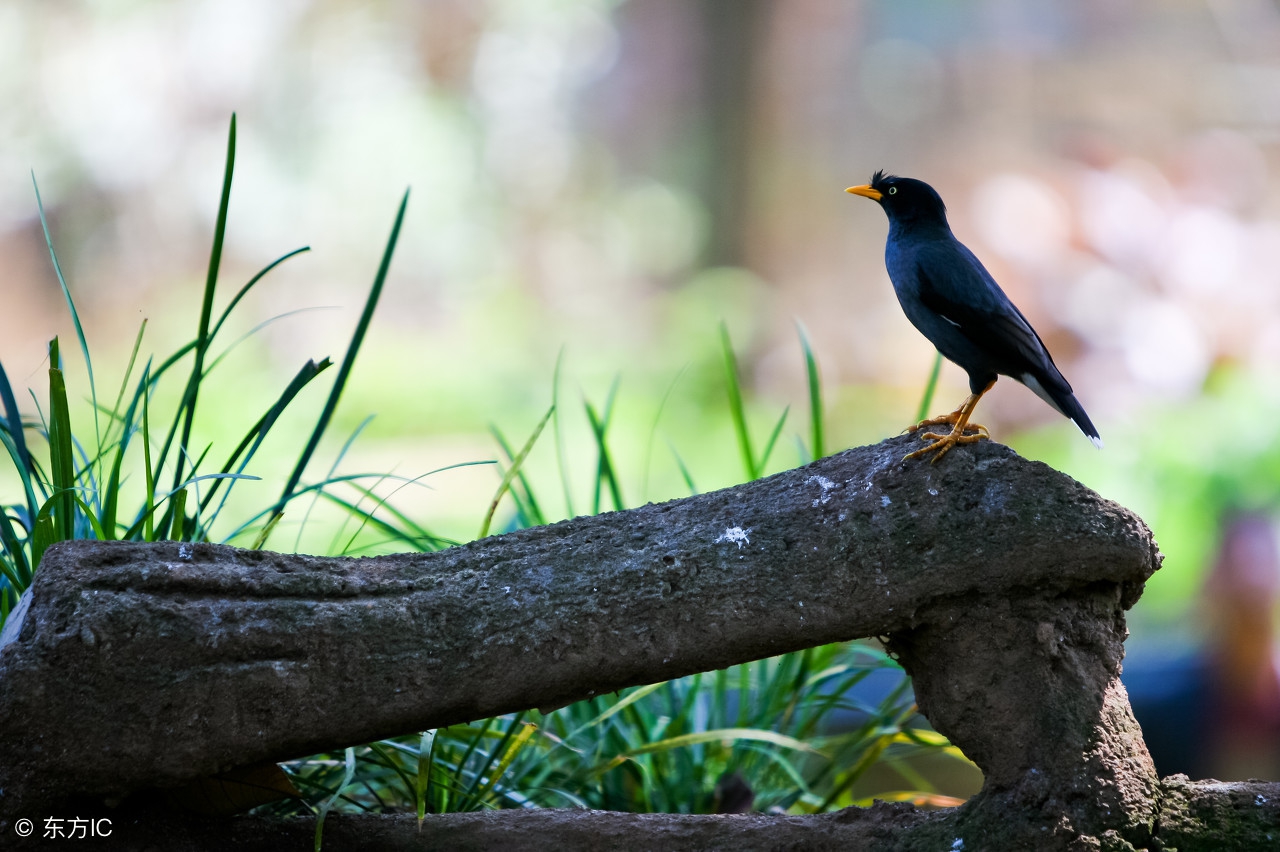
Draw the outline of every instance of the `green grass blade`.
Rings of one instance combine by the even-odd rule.
[[[192,370],[180,409],[185,412],[173,479],[175,490],[183,477],[183,450],[188,446],[194,421],[200,384],[204,373],[204,360],[210,344],[210,325],[215,291],[223,250],[229,201],[234,169],[236,142],[236,116],[233,112],[230,120],[224,176],[210,257],[203,296]]]
[[[29,477],[31,470],[31,457],[26,445],[23,425],[12,388],[2,365],[0,365],[0,400],[4,408],[4,420],[3,427],[13,441],[15,448],[15,465],[20,474]],[[35,510],[33,504],[29,508],[34,518]]]
[[[79,508],[82,516],[88,524],[93,533],[93,537],[99,540],[106,540],[106,535],[89,504],[73,492],[76,504]]]
[[[197,347],[196,341],[192,340],[185,344],[175,351],[152,372],[150,377],[153,385],[158,382],[163,375]]]
[[[384,479],[388,478],[403,479],[403,477],[390,477],[385,474],[361,473],[355,473],[335,476],[297,489],[290,499],[297,499],[312,493],[321,492],[335,484],[349,482],[362,479]],[[279,514],[279,507],[276,503],[252,515],[228,535],[225,540],[231,540],[244,533],[260,521],[274,514]],[[437,470],[446,470],[456,467],[462,467],[477,464],[484,464],[493,462],[465,462],[443,467]]]
[[[128,444],[128,432],[126,431],[117,445],[105,489],[103,500],[103,505],[100,517],[100,524],[104,532],[103,540],[114,540],[117,527],[117,519],[122,463]]]
[[[804,752],[817,752],[815,748],[809,744],[792,737],[772,731],[752,728],[724,728],[715,730],[700,731],[667,738],[639,746],[630,750],[629,754],[636,755],[674,749],[697,744],[714,743],[726,740],[742,740],[763,742],[779,747]]]
[[[336,408],[360,347],[364,339],[387,277],[409,200],[409,191],[406,189],[395,218],[394,223],[369,295],[323,411],[275,507],[278,512],[291,498],[312,455],[315,451]]]
[[[469,785],[464,785],[463,778],[467,765],[480,743],[493,725],[496,720],[492,718],[485,720],[479,729],[466,728],[475,731],[474,735],[470,739],[462,756],[456,763],[449,784],[456,790],[464,790],[469,789]]]
[[[417,817],[420,827],[425,817],[430,793],[431,781],[431,757],[434,750],[436,736],[435,731],[425,731],[420,733],[420,740],[416,763],[416,770],[414,794]]]
[[[528,744],[537,727],[531,723],[522,721],[523,713],[519,713],[508,732],[514,731],[517,722],[521,727],[520,732],[513,737],[505,740],[497,751],[501,756],[496,766],[486,767],[487,779],[475,794],[477,802],[483,802],[493,791],[497,783],[503,776],[514,761]]]
[[[129,424],[120,418],[119,413],[137,358],[148,322],[145,317],[141,323],[123,375],[114,405],[108,414],[112,424],[119,423],[127,430]],[[111,428],[109,424],[105,440],[109,442],[111,438]],[[136,402],[136,393],[134,398]]]
[[[334,458],[324,479],[331,480],[335,478],[338,468],[359,436],[374,419],[374,415],[370,414],[364,418],[348,436],[341,448]],[[311,517],[324,492],[323,488],[312,493],[312,498],[303,515],[302,520],[298,525],[293,548],[296,552],[301,548],[302,536],[305,529],[309,523]]]
[[[265,546],[270,535],[283,517],[283,513],[275,512],[265,524],[249,549],[257,551],[262,550]]]
[[[31,535],[32,540],[31,549],[31,563],[33,571],[38,568],[45,550],[58,540],[52,513],[52,501],[57,497],[51,497],[41,508],[34,521],[34,528]]]
[[[866,746],[858,758],[849,769],[842,773],[833,781],[830,791],[819,807],[819,810],[824,811],[830,808],[844,791],[848,788],[872,766],[876,763],[891,743],[892,735],[881,735],[871,740],[870,744]]]
[[[570,477],[564,445],[564,436],[561,427],[559,414],[556,413],[553,427],[556,446],[557,462],[566,508],[566,517],[575,517],[571,490]],[[563,345],[558,353],[553,374],[552,393],[552,407],[559,413],[559,389],[564,350]]]
[[[915,422],[919,422],[929,417],[929,413],[939,378],[943,359],[942,353],[935,353],[935,358],[927,384],[916,415]]]
[[[406,794],[412,796],[415,784],[404,767],[399,752],[402,747],[392,741],[383,741],[368,744],[370,755],[365,758],[367,763],[379,767],[381,771],[375,771],[363,780],[362,784],[378,803],[379,809],[386,810],[386,803],[374,785],[370,783],[371,777],[380,782],[379,786],[384,785],[384,793],[389,793],[392,785],[398,781]]]
[[[244,458],[235,472],[243,472],[282,413],[308,383],[333,364],[326,358],[318,363],[309,359],[290,382],[275,402],[248,432],[229,456],[222,469],[222,473],[230,473],[243,453]],[[202,508],[206,508],[217,494],[217,482],[201,501]],[[231,490],[229,486],[210,522],[219,515]]]
[[[0,558],[0,576],[16,594],[20,594],[26,589],[26,585],[23,581],[19,572],[6,561]],[[10,520],[7,515],[0,514],[0,537],[7,530],[11,536],[12,531],[9,525]],[[0,603],[7,603],[7,596],[0,598]],[[0,582],[0,590],[4,589],[4,584]],[[0,625],[3,625],[3,618],[0,618]]]
[[[641,498],[642,503],[647,500],[650,468],[653,446],[657,433],[659,424],[667,403],[676,386],[688,368],[688,363],[680,369],[664,391],[654,416],[646,443],[642,471]]]
[[[498,745],[489,754],[467,793],[476,807],[482,805],[508,767],[525,746],[536,729],[536,725],[525,722],[525,711],[521,710],[512,720]],[[494,760],[498,760],[498,765],[494,767]],[[520,733],[516,733],[516,728],[520,728]]]
[[[32,177],[37,203],[38,212],[43,232],[54,270],[69,311],[85,363],[95,415],[94,421],[97,444],[101,446],[101,435],[96,433],[98,427],[96,413],[97,409],[96,386],[91,360],[84,331],[54,248],[50,230],[35,175],[33,170]]]
[[[695,495],[699,493],[689,470],[679,453],[669,441],[668,445],[683,479],[690,492],[690,495]]]
[[[807,795],[812,795],[812,792],[800,769],[783,753],[771,748],[764,748],[747,741],[743,746],[743,750],[753,755],[759,755],[764,761],[777,767],[784,773],[795,788],[793,801]],[[790,801],[786,807],[790,807]]]
[[[722,322],[720,326],[720,333],[730,411],[747,481],[758,479],[760,474],[751,445],[748,431],[736,357],[732,347],[727,325]]]
[[[811,440],[810,450],[813,461],[825,457],[824,428],[824,411],[821,388],[821,379],[818,364],[805,326],[797,320],[796,325],[801,344],[805,362],[810,409],[811,431]]]
[[[260,322],[234,340],[215,357],[211,361],[207,360],[204,375],[206,380],[210,374],[245,341],[249,340],[266,328],[285,319],[303,314],[323,311],[336,310],[331,306],[301,308],[274,315]]]
[[[142,396],[143,412],[142,411],[145,485],[145,498],[143,540],[148,541],[155,541],[153,523],[155,507],[155,477],[152,463],[149,421],[149,404],[151,383],[150,378],[150,361],[144,369],[143,380],[144,392]]]
[[[73,450],[78,461],[75,468],[77,481],[80,489],[84,495],[86,504],[101,511],[101,484],[99,478],[95,473],[95,469],[106,455],[101,449],[91,458],[84,446],[73,433],[72,437]]]
[[[431,533],[389,502],[381,502],[377,508],[391,515],[400,526],[396,526],[375,516],[372,512],[366,513],[354,504],[327,491],[321,491],[322,496],[353,514],[361,515],[362,520],[390,535],[392,539],[418,549],[442,549],[458,543]],[[429,472],[423,476],[462,467],[489,464],[495,464],[490,459],[452,464]],[[355,482],[349,483],[367,499],[380,500],[373,491]],[[416,477],[405,484],[417,483],[422,477]]]
[[[521,526],[526,527],[545,525],[546,521],[525,472],[522,467],[511,484],[510,493],[513,500],[516,504]],[[510,462],[514,460],[514,453],[502,432],[496,425],[490,424],[490,432]],[[521,489],[515,488],[518,483]]]
[[[47,440],[48,436],[48,419],[37,395],[34,388],[29,387],[27,391],[31,399],[37,415],[26,424],[26,429],[33,429]],[[34,454],[29,454],[29,460],[33,469],[32,478],[33,483],[42,489],[43,496],[48,497],[47,490],[43,490],[48,482],[48,477]]]
[[[219,317],[208,336],[210,340],[216,337],[219,331],[236,306],[259,281],[275,268],[287,260],[297,255],[310,251],[310,246],[304,246],[287,253],[274,260],[252,277],[232,298]]]
[[[55,493],[54,499],[55,541],[72,540],[75,535],[75,463],[66,387],[60,364],[58,341],[56,337],[49,343],[49,401],[50,407],[49,438],[51,461],[52,487]]]
[[[182,346],[161,363],[159,367],[148,371],[146,384],[148,395],[155,390],[164,374],[182,360],[185,356],[196,348],[196,341],[191,341]],[[180,424],[182,408],[180,404],[159,452],[155,454],[154,463],[151,468],[153,479],[159,481],[165,461]]]
[[[183,540],[185,524],[185,505],[188,492],[185,488],[179,488],[169,495],[169,503],[170,511],[166,513],[166,518],[171,518],[172,524],[162,521],[161,526],[164,531],[160,534],[161,540],[170,540],[179,541]]]
[[[400,484],[389,494],[384,497],[377,496],[371,489],[356,485],[354,486],[363,493],[362,499],[369,498],[375,500],[372,510],[364,510],[349,504],[352,515],[360,518],[360,523],[348,539],[347,543],[343,548],[332,547],[331,550],[339,555],[345,555],[351,551],[359,534],[375,520],[375,513],[386,507],[391,499],[402,489],[419,482],[437,471],[430,471]],[[391,525],[383,522],[383,528],[391,531],[393,540],[403,540],[403,533]],[[433,538],[428,532],[419,528],[424,536]],[[317,492],[323,497],[327,492]]]
[[[589,728],[597,726],[608,720],[608,719],[665,686],[667,682],[658,682],[640,687],[629,693],[603,712],[598,715],[585,725],[584,728]]]
[[[117,528],[118,511],[123,460],[135,429],[135,418],[140,400],[147,392],[146,381],[140,382],[123,416],[119,412],[128,380],[131,375],[146,325],[145,319],[136,338],[135,343],[116,402],[111,413],[112,422],[120,422],[121,429],[104,493],[100,524],[107,540],[114,539]]]
[[[762,474],[779,436],[789,413],[789,406],[787,406],[776,423],[766,443],[759,462],[759,469]]]
[[[136,540],[140,534],[145,541],[170,540],[170,530],[177,515],[185,511],[186,487],[206,480],[231,479],[243,479],[258,480],[255,476],[231,473],[212,473],[192,477],[180,484],[179,488],[160,500],[155,500],[154,492],[148,492],[146,507],[130,528],[121,536],[121,540]],[[197,512],[191,519],[192,537],[188,540],[205,540],[206,525],[199,522],[199,504],[197,495]],[[157,527],[154,517],[157,510],[163,508]],[[183,531],[187,528],[185,520],[179,523]]]
[[[432,737],[430,754],[428,759],[429,771],[427,786],[424,796],[427,801],[427,808],[433,813],[442,813],[447,810],[451,790],[447,782],[449,774],[443,767],[438,765],[436,751],[440,742],[439,731],[435,731]],[[438,778],[443,778],[444,783],[435,779]]]
[[[383,474],[355,473],[332,477],[299,489],[294,493],[293,500],[311,493],[315,493],[355,514],[363,517],[364,513],[355,505],[326,491],[332,486],[341,483],[353,483],[361,479],[397,479],[403,481],[412,482],[423,477],[412,480]],[[223,541],[231,541],[251,530],[261,520],[274,516],[278,519],[279,513],[274,505],[253,515],[225,537]],[[412,540],[389,525],[377,518],[370,518],[369,523],[387,532],[395,539],[402,539],[412,544]],[[489,460],[456,463],[439,468],[423,476],[457,468],[495,463]],[[440,549],[446,546],[453,546],[459,543],[423,531],[424,537],[428,539]],[[269,520],[267,524],[274,524],[275,520]]]
[[[603,415],[598,414],[590,403],[583,401],[597,447],[598,461],[593,500],[593,514],[599,514],[601,509],[601,486],[607,484],[615,510],[621,510],[625,505],[606,441],[606,437],[612,413],[613,393],[617,385],[616,379],[605,407]]]
[[[491,773],[494,763],[499,757],[507,751],[516,733],[516,728],[521,725],[526,711],[519,711],[508,725],[497,745],[489,750],[485,755],[482,764],[474,774],[471,783],[466,791],[466,796],[470,800],[472,808],[478,808],[481,804],[487,788],[492,786],[492,781],[496,780]],[[531,733],[528,729],[522,729],[522,734],[526,732]]]
[[[519,471],[540,435],[555,411],[554,405],[548,409],[520,451],[512,461],[510,468],[506,471],[482,523],[477,539],[481,539],[487,536],[499,503]]]
[[[325,818],[345,788],[350,785],[354,776],[356,767],[355,752],[354,748],[346,748],[344,756],[344,774],[341,782],[334,790],[331,796],[322,803],[316,814],[316,825],[314,841],[314,852],[321,852],[322,846],[322,831]]]
[[[261,481],[261,477],[240,473],[228,473],[220,472],[199,475],[190,477],[179,485],[180,490],[192,485],[211,480],[215,481],[226,480],[240,480]]]
[[[212,448],[212,441],[206,445],[204,449],[196,459],[190,466],[193,475],[203,462]],[[178,489],[184,487],[185,483],[192,481],[190,477],[177,485]],[[189,453],[188,460],[190,460]]]
[[[0,567],[8,574],[17,594],[25,591],[32,578],[32,571],[23,548],[13,528],[13,519],[5,512],[0,509],[0,544],[3,548],[4,554],[0,561]]]
[[[39,471],[25,445],[20,448],[8,428],[0,428],[0,443],[3,443],[13,463],[24,491],[28,518],[34,518],[37,513],[37,502],[33,485],[33,480],[38,481]]]

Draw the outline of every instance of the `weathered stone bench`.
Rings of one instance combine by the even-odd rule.
[[[1157,777],[1119,679],[1128,610],[1161,562],[1157,547],[1141,519],[1052,469],[988,441],[955,450],[938,466],[900,461],[916,440],[908,435],[832,456],[800,469],[719,492],[497,536],[437,553],[350,559],[285,555],[210,545],[74,542],[48,550],[19,629],[0,654],[0,843],[8,849],[16,821],[73,809],[113,815],[112,843],[124,848],[311,848],[314,819],[216,818],[109,808],[137,789],[173,787],[241,766],[285,759],[532,707],[549,708],[597,694],[837,641],[880,635],[912,676],[919,706],[928,719],[985,772],[983,791],[960,808],[931,811],[889,804],[813,816],[678,816],[547,810],[428,816],[331,816],[324,827],[326,848],[745,849],[1280,849],[1280,783],[1223,784]]]

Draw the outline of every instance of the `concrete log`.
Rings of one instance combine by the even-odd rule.
[[[494,537],[437,553],[348,559],[255,552],[213,545],[76,542],[55,546],[45,556],[20,627],[0,654],[0,833],[22,814],[68,801],[114,804],[138,789],[171,786],[264,760],[281,760],[531,707],[548,708],[632,685],[653,682],[835,641],[882,635],[913,675],[920,704],[931,721],[985,771],[987,785],[973,803],[941,817],[914,816],[902,823],[903,839],[937,831],[979,839],[1010,821],[1054,848],[1111,831],[1125,843],[1152,836],[1159,786],[1118,678],[1127,610],[1160,562],[1155,542],[1139,518],[1056,471],[988,441],[955,450],[938,466],[900,461],[917,439],[904,435],[759,481],[709,494]]]

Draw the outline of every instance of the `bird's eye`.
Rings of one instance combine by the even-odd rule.
[[[890,187],[888,190],[888,194],[893,195],[891,194],[896,194],[897,190],[897,187]]]

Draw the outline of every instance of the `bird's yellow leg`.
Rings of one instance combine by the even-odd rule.
[[[935,464],[956,444],[973,443],[990,437],[987,428],[979,424],[970,424],[969,420],[979,400],[996,383],[992,381],[982,391],[970,395],[958,409],[945,417],[924,421],[908,431],[915,431],[926,425],[954,424],[950,433],[945,435],[930,431],[923,434],[922,439],[932,441],[930,445],[904,456],[904,461],[934,453],[931,463]],[[974,435],[964,435],[966,429],[976,430]]]

